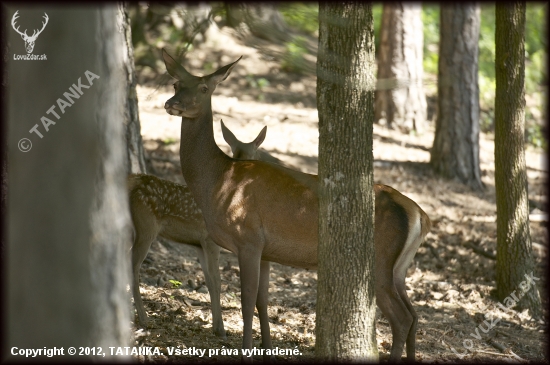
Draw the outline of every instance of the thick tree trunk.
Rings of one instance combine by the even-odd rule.
[[[120,50],[123,43],[117,28],[116,7],[108,6],[99,8],[75,7],[64,9],[49,7],[32,8],[19,5],[6,7],[10,18],[18,9],[20,17],[35,19],[38,25],[46,12],[50,20],[36,41],[35,55],[47,55],[47,61],[30,61],[14,60],[14,55],[26,54],[20,35],[9,31],[10,52],[8,157],[9,179],[7,289],[7,348],[16,347],[25,349],[64,348],[64,355],[68,356],[68,346],[101,347],[107,352],[109,346],[128,346],[130,342],[130,301],[126,291],[129,280],[128,245],[128,211],[124,180],[123,98],[124,90],[123,62]],[[79,359],[96,360],[103,357],[90,355]]]
[[[480,24],[480,10],[478,4],[456,4],[442,5],[440,16],[440,49],[438,79],[438,111],[435,135],[430,162],[435,172],[447,178],[455,178],[475,189],[482,189],[482,185],[479,158],[479,118],[480,114],[478,76],[478,48]]]
[[[146,173],[146,167],[144,151],[140,129],[140,125],[138,103],[136,88],[137,81],[135,72],[134,57],[132,39],[132,32],[127,8],[120,3],[118,6],[119,16],[124,41],[123,56],[123,60],[125,65],[126,83],[126,103],[124,123],[126,131],[126,140],[127,158],[126,169],[128,173]]]
[[[426,99],[423,87],[423,31],[420,4],[394,2],[396,3],[384,3],[380,35],[381,39],[379,55],[375,112],[375,121],[384,123],[390,127],[397,127],[406,132],[413,130],[423,130],[425,126],[427,107]]]
[[[319,107],[319,206],[319,239],[318,294],[316,322],[316,355],[325,360],[342,360],[377,361],[378,355],[375,332],[374,253],[374,214],[372,136],[374,93],[374,45],[372,7],[366,4],[341,4],[321,3],[319,14],[319,42],[317,98]]]
[[[516,302],[515,298],[509,299],[513,293],[519,300],[516,304],[520,309],[528,308],[534,317],[541,317],[541,301],[535,279],[527,279],[535,274],[529,225],[528,196],[524,145],[525,101],[524,79],[525,75],[525,50],[524,46],[525,26],[525,3],[512,3],[496,5],[496,31],[495,35],[496,51],[495,147],[495,177],[497,208],[497,254],[496,271],[497,293],[499,300],[506,304]]]

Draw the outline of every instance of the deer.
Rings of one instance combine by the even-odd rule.
[[[13,29],[19,34],[20,34],[25,43],[25,47],[28,54],[32,53],[37,38],[45,28],[49,20],[48,16],[45,12],[43,18],[46,20],[42,24],[42,28],[39,30],[35,29],[32,35],[30,36],[27,35],[27,29],[23,32],[19,31],[19,25],[16,29],[16,19],[19,17],[18,10],[13,15],[11,24]]]
[[[199,261],[204,274],[211,301],[212,313],[212,328],[215,335],[222,338],[226,337],[221,311],[220,295],[221,289],[221,281],[219,271],[219,262],[220,246],[216,245],[208,235],[202,213],[195,202],[187,186],[146,174],[130,174],[127,180],[131,217],[134,228],[134,242],[132,248],[133,296],[138,318],[139,324],[146,328],[148,323],[146,314],[139,289],[139,275],[141,266],[154,240],[159,236],[179,243],[191,245],[196,248]],[[261,158],[276,159],[266,153],[260,154],[258,148],[265,139],[266,131],[266,126],[251,143],[240,142],[228,128],[221,122],[223,133],[231,141],[233,154],[241,159],[257,159]]]
[[[221,127],[223,138],[227,142],[231,149],[233,158],[244,160],[260,160],[262,161],[271,162],[288,167],[284,162],[266,152],[259,149],[259,147],[264,140],[267,132],[267,126],[264,126],[256,138],[252,142],[246,143],[242,142],[236,138],[232,131],[227,128],[223,122],[223,120],[220,120]]]
[[[252,347],[252,323],[255,306],[258,310],[261,332],[261,344],[264,349],[272,349],[267,309],[270,262],[313,270],[317,268],[319,197],[317,175],[299,172],[270,162],[234,159],[223,153],[214,140],[213,128],[212,95],[218,84],[226,79],[242,57],[206,76],[193,76],[163,49],[162,54],[168,73],[175,79],[173,96],[165,102],[165,110],[169,115],[181,117],[180,161],[182,173],[197,204],[201,210],[210,236],[216,244],[236,254],[239,264],[241,284],[241,309],[243,321],[243,334],[242,349],[250,351]],[[406,272],[418,248],[430,229],[431,223],[426,213],[413,201],[389,186],[376,184],[374,188],[375,202],[374,242],[376,259],[375,270],[375,291],[377,305],[390,323],[393,340],[389,361],[399,361],[406,343],[407,359],[413,361],[415,357],[415,337],[418,317],[407,296],[405,282]],[[252,361],[251,357],[243,357],[244,361]],[[264,360],[270,360],[270,356],[264,355]]]
[[[140,268],[154,240],[159,236],[176,242],[190,245],[196,247],[198,258],[203,271],[211,302],[212,314],[212,328],[215,335],[226,339],[226,335],[221,313],[220,294],[221,283],[219,269],[219,260],[220,248],[209,238],[201,212],[198,208],[187,186],[145,174],[131,174],[127,180],[131,218],[134,228],[134,242],[131,250],[133,279],[133,295],[139,323],[142,327],[147,328],[148,322],[146,313],[144,309],[139,287]]]

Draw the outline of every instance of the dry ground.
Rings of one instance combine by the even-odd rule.
[[[417,339],[417,360],[421,362],[456,362],[460,360],[451,348],[464,356],[462,362],[547,361],[546,322],[530,320],[527,313],[500,310],[493,295],[495,287],[494,260],[475,252],[472,247],[480,248],[490,254],[496,251],[496,219],[494,176],[493,136],[481,135],[481,164],[486,191],[476,192],[456,182],[444,180],[433,175],[427,163],[434,134],[433,127],[415,135],[406,135],[374,125],[375,181],[393,186],[417,202],[433,221],[433,228],[416,255],[407,279],[408,293],[419,316]],[[222,32],[208,43],[189,54],[187,66],[192,73],[204,72],[203,64],[215,69],[243,55],[243,59],[228,79],[218,87],[213,98],[215,139],[225,152],[230,152],[221,135],[220,118],[244,142],[252,141],[264,125],[269,126],[264,150],[303,171],[317,173],[318,129],[314,76],[301,77],[280,72],[278,64],[259,47],[253,48]],[[192,247],[168,242],[155,242],[141,270],[141,291],[150,320],[150,328],[145,331],[135,327],[136,345],[159,346],[166,355],[166,347],[213,349],[240,349],[242,326],[240,303],[239,269],[235,256],[228,252],[221,254],[222,296],[223,317],[228,336],[225,341],[212,334],[210,305],[203,274]],[[277,356],[278,361],[311,361],[314,355],[315,333],[316,273],[272,263],[269,312],[273,345],[285,349],[299,349],[301,356]],[[179,167],[180,119],[164,113],[163,104],[171,96],[172,88],[168,86],[138,86],[142,132],[152,173],[167,179],[183,182]],[[533,216],[545,208],[547,168],[542,152],[529,149],[527,153],[530,204]],[[547,308],[546,282],[548,235],[545,223],[531,222],[531,230],[539,289]],[[139,361],[216,362],[241,361],[239,356],[209,356],[181,356],[139,357]],[[387,359],[392,340],[389,324],[377,311],[377,339],[381,360]],[[260,346],[259,322],[256,316],[253,327],[255,346]],[[485,333],[484,315],[499,323]],[[264,77],[271,84],[263,88],[254,87],[254,81]],[[176,289],[169,280],[176,280],[183,283]]]

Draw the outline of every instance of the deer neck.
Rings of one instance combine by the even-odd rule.
[[[183,176],[197,203],[204,213],[206,207],[205,202],[213,196],[215,184],[221,177],[225,169],[230,163],[231,159],[220,150],[215,141],[213,130],[213,120],[211,107],[204,114],[197,118],[190,118],[182,117],[180,151],[180,162]]]

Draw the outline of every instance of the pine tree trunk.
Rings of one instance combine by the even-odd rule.
[[[496,50],[495,70],[496,74],[495,123],[495,177],[497,208],[497,254],[496,271],[497,293],[499,300],[506,304],[513,292],[520,299],[516,306],[521,309],[528,308],[533,316],[537,318],[541,316],[541,301],[535,279],[528,280],[534,273],[534,266],[529,225],[528,196],[524,145],[525,103],[524,79],[525,75],[525,3],[513,3],[496,5],[496,30],[495,34]]]
[[[430,163],[435,172],[447,178],[455,178],[475,189],[483,188],[481,176],[479,157],[479,118],[480,114],[478,76],[478,48],[480,25],[480,10],[478,4],[461,4],[457,3],[450,5],[442,4],[440,16],[440,49],[438,79],[438,113],[436,121],[436,128]]]
[[[366,4],[342,4],[321,3],[319,11],[319,42],[317,98],[319,107],[319,209],[319,239],[318,294],[316,322],[316,355],[322,360],[342,360],[377,361],[378,355],[374,323],[375,315],[374,270],[374,205],[372,163],[372,133],[374,94],[374,49],[372,7]]]
[[[74,360],[68,353],[68,346],[102,347],[109,359],[108,346],[130,346],[130,299],[126,290],[129,280],[129,220],[123,163],[124,159],[123,116],[124,81],[120,34],[117,28],[116,7],[110,6],[63,9],[55,7],[28,8],[19,5],[5,8],[11,18],[17,9],[21,17],[40,19],[47,13],[49,22],[36,41],[35,55],[47,54],[47,61],[28,61],[14,60],[12,55],[25,53],[22,39],[16,32],[9,32],[10,52],[10,82],[8,86],[9,128],[8,145],[9,175],[7,290],[7,348],[65,348],[64,355]],[[77,356],[84,361],[98,360],[98,356]],[[81,95],[73,91],[81,85]],[[16,143],[23,138],[28,138],[21,145]],[[67,101],[72,94],[72,103]]]
[[[423,130],[425,125],[427,106],[423,85],[423,29],[421,17],[421,8],[420,4],[394,2],[396,3],[384,3],[383,9],[378,67],[375,113],[375,121],[385,124],[389,127],[396,127],[405,132],[413,130]]]
[[[91,234],[90,241],[90,253],[92,288],[92,295],[94,325],[91,335],[94,343],[106,349],[112,343],[129,343],[130,298],[126,288],[130,279],[130,267],[128,253],[130,249],[130,221],[126,187],[125,158],[124,132],[123,125],[126,103],[125,75],[122,70],[125,64],[123,56],[125,41],[119,27],[123,18],[120,6],[111,5],[99,9],[98,39],[102,41],[98,43],[99,72],[105,77],[99,87],[99,92],[96,108],[99,137],[99,148],[100,154],[99,167],[96,173],[94,195],[90,217]]]

